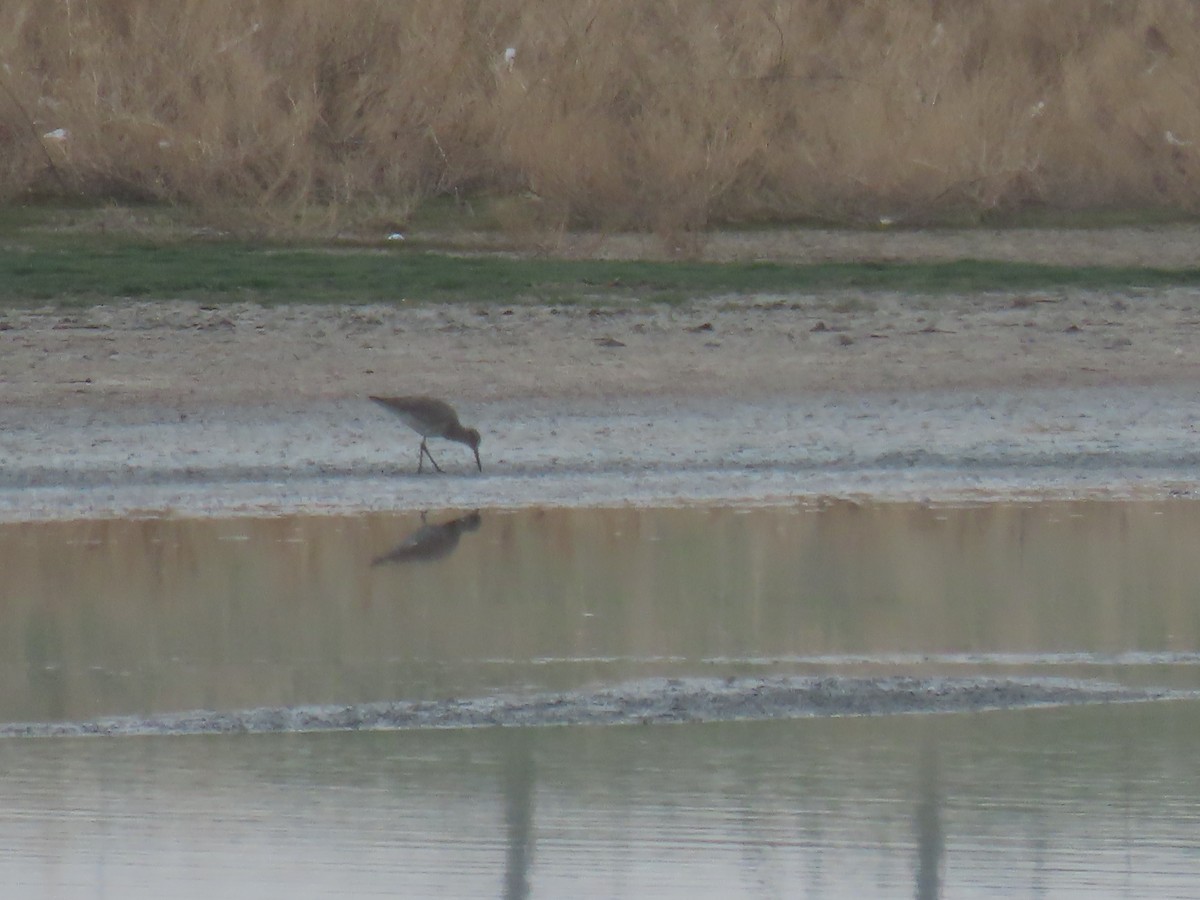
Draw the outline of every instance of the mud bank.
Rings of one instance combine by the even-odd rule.
[[[858,292],[696,301],[680,307],[556,308],[198,306],[190,303],[117,303],[78,311],[38,310],[5,314],[0,359],[0,520],[97,516],[322,513],[450,507],[790,502],[820,496],[944,501],[1041,497],[1189,495],[1196,490],[1200,453],[1194,422],[1200,421],[1200,290],[1004,293],[928,297]],[[481,476],[463,446],[433,444],[448,475],[415,477],[418,437],[365,398],[370,394],[428,393],[448,399],[484,434]]]
[[[30,737],[263,733],[525,726],[657,724],[996,710],[1052,706],[1196,698],[1194,692],[1131,688],[1108,683],[1056,679],[787,677],[647,680],[603,689],[529,695],[505,695],[436,701],[410,701],[342,706],[267,708],[229,712],[197,711],[156,716],[107,718],[86,722],[0,724],[0,737]]]
[[[574,400],[504,401],[463,408],[463,415],[484,432],[482,475],[465,446],[430,442],[447,475],[415,474],[419,437],[364,398],[252,404],[192,404],[185,414],[161,405],[50,408],[38,413],[12,406],[0,410],[4,464],[0,474],[0,521],[142,515],[222,516],[227,515],[326,514],[441,508],[788,503],[823,498],[957,502],[998,499],[1189,496],[1194,492],[1200,454],[1193,423],[1200,420],[1200,392],[1189,385],[918,391],[679,400],[633,398],[614,405]]]

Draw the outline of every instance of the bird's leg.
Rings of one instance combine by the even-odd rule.
[[[419,455],[418,471],[417,474],[421,474],[423,466],[425,452],[426,452],[425,442],[423,438],[420,446]]]
[[[443,473],[443,471],[433,458],[426,445],[425,440],[422,440],[421,449],[426,457],[428,457],[435,470],[439,473]]]

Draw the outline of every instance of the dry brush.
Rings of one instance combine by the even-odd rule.
[[[0,197],[13,199],[62,194],[77,198],[168,201],[217,215],[235,211],[295,223],[364,215],[400,222],[422,201],[435,196],[520,198],[513,207],[539,227],[579,225],[686,232],[717,223],[787,220],[930,222],[1038,207],[1071,210],[1115,208],[1195,213],[1200,206],[1200,8],[1190,0],[1113,3],[1106,0],[924,0],[920,2],[813,0],[667,0],[652,4],[621,0],[355,0],[349,4],[315,0],[7,0],[0,10]]]

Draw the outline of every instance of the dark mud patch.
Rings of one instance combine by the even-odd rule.
[[[1110,683],[1060,679],[779,677],[711,679],[652,679],[603,689],[430,701],[405,701],[337,706],[262,708],[232,712],[198,711],[143,717],[118,717],[82,722],[0,724],[0,737],[41,737],[101,735],[171,735],[241,733],[296,733],[300,732],[533,726],[657,724],[996,710],[1052,706],[1196,698],[1196,692],[1131,688]]]

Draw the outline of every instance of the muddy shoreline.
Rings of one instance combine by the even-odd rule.
[[[228,712],[200,711],[161,715],[114,717],[82,722],[0,724],[0,738],[169,735],[251,733],[306,733],[328,731],[376,731],[527,726],[671,724],[842,716],[861,716],[1035,708],[1085,704],[1195,699],[1195,692],[1132,688],[1108,683],[1057,679],[797,677],[652,679],[600,689],[529,695],[501,695],[433,701],[409,701],[341,706],[263,708]]]
[[[880,294],[740,298],[669,307],[607,309],[387,307],[203,307],[186,303],[120,303],[76,312],[34,311],[6,315],[0,370],[5,402],[0,409],[0,520],[151,515],[328,514],[442,508],[788,502],[825,497],[942,502],[1042,498],[1193,496],[1200,457],[1194,422],[1200,421],[1200,289],[1151,292],[957,295],[922,298]],[[365,398],[370,394],[430,393],[450,400],[483,435],[481,476],[463,446],[433,442],[448,475],[416,477],[417,436]]]
[[[1193,497],[1200,456],[1192,422],[1200,421],[1200,393],[1182,385],[1065,390],[898,392],[749,399],[733,405],[708,399],[686,402],[627,400],[619,410],[579,403],[528,409],[515,402],[493,404],[486,410],[504,425],[476,421],[485,432],[482,475],[464,446],[432,442],[447,475],[415,474],[419,438],[367,401],[357,398],[279,406],[195,406],[183,417],[165,407],[48,410],[19,423],[11,406],[3,412],[5,465],[0,474],[0,521],[159,515],[185,516],[342,514],[437,509],[793,503],[831,498],[955,503],[994,500]]]

